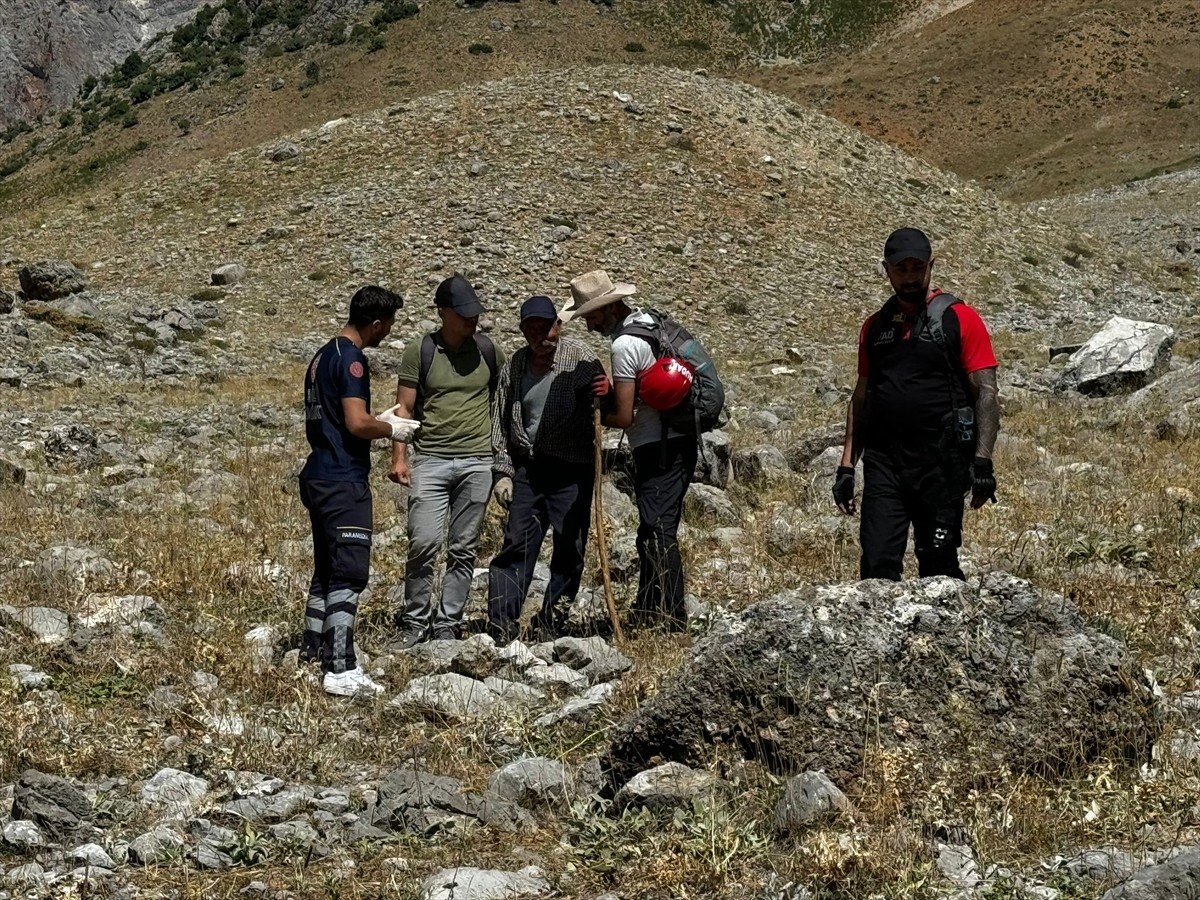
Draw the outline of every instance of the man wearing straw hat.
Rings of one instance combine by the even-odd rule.
[[[520,308],[520,329],[528,345],[517,350],[499,375],[492,434],[494,486],[493,497],[509,512],[502,547],[489,568],[489,627],[498,642],[507,643],[517,636],[517,623],[547,529],[553,530],[553,552],[549,563],[550,577],[541,609],[531,624],[537,640],[553,640],[565,631],[566,612],[561,600],[575,597],[582,578],[594,479],[595,434],[592,422],[593,380],[604,371],[595,354],[583,343],[559,336],[555,304],[546,296],[532,296]]]
[[[665,428],[660,412],[638,399],[639,376],[655,367],[656,351],[645,338],[621,332],[634,325],[653,326],[653,317],[626,303],[636,292],[635,284],[613,283],[605,271],[597,270],[579,276],[570,283],[572,301],[559,313],[562,323],[578,317],[586,322],[588,330],[612,339],[612,382],[602,374],[593,381],[594,394],[600,398],[605,426],[624,429],[634,460],[634,494],[640,517],[636,543],[640,562],[638,590],[631,617],[631,625],[646,625],[661,621],[670,631],[683,631],[686,626],[683,565],[677,538],[684,500],[696,467],[698,451],[697,436]]]

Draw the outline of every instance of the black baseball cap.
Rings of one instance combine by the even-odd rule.
[[[894,231],[886,240],[884,250],[884,259],[890,265],[895,265],[906,259],[918,259],[927,263],[932,258],[932,248],[929,240],[923,232],[915,228],[905,228]]]
[[[461,275],[456,274],[442,281],[438,286],[435,293],[435,307],[452,309],[458,315],[468,318],[476,317],[482,314],[484,310],[471,283]]]
[[[559,316],[553,302],[549,297],[542,295],[536,295],[528,298],[522,305],[520,309],[520,319],[523,323],[528,318],[535,318],[555,320]]]

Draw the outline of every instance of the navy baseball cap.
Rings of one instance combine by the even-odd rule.
[[[461,275],[456,274],[440,282],[435,293],[435,305],[440,308],[452,309],[457,314],[467,318],[477,317],[482,314],[484,310],[471,283]]]
[[[535,318],[555,320],[558,316],[556,308],[553,302],[549,297],[542,295],[536,295],[528,298],[522,305],[520,309],[520,321],[524,322],[526,319]]]
[[[893,232],[886,240],[884,251],[884,259],[890,265],[895,265],[906,259],[918,259],[927,263],[932,258],[932,249],[928,237],[921,231],[914,228],[902,228]]]

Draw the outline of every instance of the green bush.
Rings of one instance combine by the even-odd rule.
[[[79,93],[80,98],[86,98],[95,90],[99,83],[96,77],[90,74],[81,85]]]
[[[470,45],[468,49],[469,53],[473,55],[488,54],[493,53],[493,47],[489,44],[485,42],[475,42]]]
[[[32,130],[32,126],[25,122],[19,120],[10,124],[6,130],[0,134],[0,143],[6,144],[10,143],[22,134]]]
[[[420,10],[419,6],[412,0],[384,0],[382,8],[377,12],[372,21],[376,27],[386,25],[399,20],[416,16]]]
[[[627,53],[643,53],[647,49],[641,43],[635,42],[628,42],[624,48]]]
[[[181,117],[175,120],[175,125],[179,128],[181,136],[188,135],[191,131],[191,123],[189,119],[185,117]]]
[[[387,46],[387,39],[381,34],[374,34],[368,43],[367,50],[371,53],[377,52],[386,48]]]
[[[59,115],[59,124],[61,128],[66,128],[72,126],[75,122],[75,118],[74,113],[70,110],[66,110]]]
[[[312,10],[310,0],[292,0],[281,8],[279,19],[281,23],[290,28],[296,28],[302,25]]]
[[[89,134],[93,133],[99,129],[101,122],[99,114],[95,111],[89,111],[83,114],[81,122],[81,130],[83,134]]]
[[[128,55],[119,68],[121,73],[127,81],[131,81],[146,71],[147,65],[139,53],[135,50]]]
[[[320,65],[315,61],[310,61],[305,68],[305,81],[304,86],[309,86],[319,84],[321,74]]]
[[[339,46],[346,43],[347,38],[346,31],[346,27],[344,23],[339,22],[330,26],[327,30],[323,38],[324,42],[332,46]]]
[[[283,45],[284,52],[291,53],[300,51],[304,49],[308,46],[308,40],[304,35],[297,33],[292,33],[285,41]]]
[[[283,47],[277,43],[272,43],[265,46],[262,51],[263,58],[275,58],[283,55],[284,51]]]
[[[138,124],[139,120],[137,113],[134,111],[130,111],[122,118],[121,123],[122,127],[127,129],[134,127]]]
[[[131,100],[135,105],[143,103],[150,99],[154,95],[155,84],[151,76],[140,80],[131,86],[129,94]]]
[[[110,120],[117,120],[121,119],[130,112],[130,104],[125,99],[116,99],[108,108],[105,114],[105,119]]]

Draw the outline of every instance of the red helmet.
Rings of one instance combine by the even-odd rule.
[[[694,379],[694,368],[684,360],[674,357],[661,357],[638,375],[638,395],[642,402],[658,411],[669,411],[679,405],[690,393]]]

